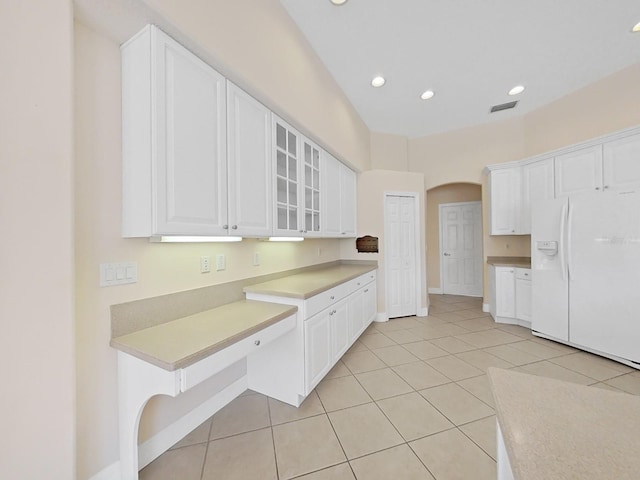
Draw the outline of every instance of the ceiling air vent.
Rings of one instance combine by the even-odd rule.
[[[491,106],[490,113],[492,113],[508,109],[512,109],[513,108],[517,105],[518,101],[511,101],[513,102],[508,102],[503,104]]]

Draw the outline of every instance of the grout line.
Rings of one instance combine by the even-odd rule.
[[[267,397],[267,406],[269,418],[271,436],[272,442],[272,446],[274,462],[276,473],[276,479],[280,479],[278,464],[277,458],[278,458],[275,445],[275,440],[273,428],[273,424],[271,416],[271,412],[270,403]]]
[[[204,458],[203,459],[203,463],[202,463],[200,479],[202,480],[204,477],[205,466],[206,464],[208,453],[210,442],[211,442],[210,437],[213,424],[212,415],[209,419],[209,430],[207,435],[207,439]]]

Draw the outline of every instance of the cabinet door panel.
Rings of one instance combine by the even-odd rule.
[[[518,319],[531,322],[531,306],[532,302],[531,283],[532,281],[518,278],[516,279],[515,292],[516,305],[515,306],[515,317]]]
[[[154,116],[157,151],[157,187],[154,196],[156,207],[156,233],[171,234],[225,234],[223,226],[227,221],[226,154],[226,109],[225,78],[159,30],[154,30],[155,37],[154,48],[156,89],[154,103],[157,108]]]
[[[516,167],[491,171],[490,176],[490,203],[491,235],[511,235],[517,233],[516,218],[516,212],[518,207],[517,196],[519,193],[519,169]]]
[[[300,156],[300,135],[295,129],[273,114],[272,118],[273,130],[274,171],[275,183],[275,203],[274,234],[282,236],[299,236],[303,227],[301,220],[301,201],[303,194],[301,182],[302,178]]]
[[[356,183],[356,173],[341,163],[341,177],[340,192],[341,206],[340,210],[341,230],[341,235],[346,236],[356,236],[356,204],[357,200]]]
[[[330,314],[331,320],[332,350],[332,365],[344,354],[350,345],[349,339],[349,324],[347,302],[344,301],[333,307]]]
[[[372,322],[374,321],[377,315],[377,294],[376,283],[372,282],[363,289],[363,330]]]
[[[272,232],[272,193],[271,152],[271,114],[269,110],[242,90],[228,82],[227,87],[228,158],[229,216],[230,234],[248,236],[270,236]]]
[[[304,236],[309,237],[320,236],[321,232],[321,226],[320,224],[322,212],[321,199],[322,194],[321,185],[321,152],[320,148],[308,139],[302,138],[302,162],[303,168],[302,172],[304,180],[303,183],[303,196],[304,204],[301,208],[303,212],[303,218],[301,222]]]
[[[323,160],[323,197],[322,195],[323,206],[322,211],[326,213],[321,217],[323,235],[327,237],[336,237],[341,235],[341,227],[340,212],[341,208],[340,193],[340,173],[341,163],[329,154],[325,152]]]
[[[597,146],[582,149],[555,157],[555,193],[556,197],[560,197],[596,191],[602,189],[602,145],[595,145]]]
[[[496,315],[502,317],[508,317],[515,318],[515,269],[503,267],[495,267],[496,283]]]
[[[542,160],[526,165],[522,169],[522,196],[520,229],[520,233],[531,234],[531,206],[542,200],[550,199],[554,199],[554,181],[553,158]]]
[[[635,188],[640,186],[640,133],[614,141],[605,143],[603,147],[603,163],[604,189],[616,189]]]
[[[310,392],[324,376],[329,369],[332,363],[331,318],[330,313],[333,309],[328,309],[304,322],[305,352],[305,387],[306,392]]]

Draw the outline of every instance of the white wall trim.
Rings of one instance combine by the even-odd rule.
[[[431,294],[440,294],[440,296],[443,292],[441,287],[432,287],[428,288],[428,293]]]
[[[486,303],[483,303],[482,306],[482,311],[486,313],[490,313],[490,304]]]
[[[374,322],[383,323],[383,322],[387,322],[389,319],[388,314],[387,316],[386,312],[378,312],[375,318],[374,317]]]
[[[425,317],[428,316],[428,312],[429,308],[428,306],[426,307],[420,307],[417,312],[417,316],[421,317]]]
[[[221,391],[143,443],[139,445],[139,466],[140,470],[164,453],[172,446],[233,400],[247,389],[247,376],[244,375]],[[93,476],[88,480],[121,480],[120,463],[118,460]]]

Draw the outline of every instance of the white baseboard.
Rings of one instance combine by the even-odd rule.
[[[424,317],[428,316],[428,311],[429,307],[428,306],[426,307],[422,307],[418,308],[417,316],[422,317]]]
[[[378,312],[374,320],[374,322],[387,322],[389,319],[388,314],[387,316],[386,312]]]
[[[442,294],[443,292],[441,287],[431,287],[433,288],[428,288],[428,293],[431,294]]]
[[[482,311],[486,313],[489,313],[490,311],[490,304],[486,303],[483,303],[482,306]]]
[[[161,455],[176,443],[229,403],[247,389],[247,379],[245,375],[228,386],[220,392],[203,403],[143,443],[139,445],[139,469],[143,468]],[[121,480],[120,463],[118,460],[93,476],[88,480]]]

